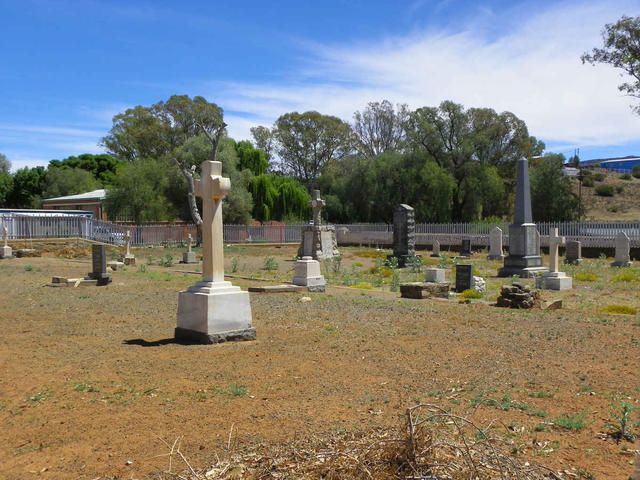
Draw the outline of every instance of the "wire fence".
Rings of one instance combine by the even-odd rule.
[[[77,238],[122,246],[129,231],[131,246],[164,245],[178,245],[186,243],[188,234],[197,239],[197,227],[191,224],[153,225],[130,225],[105,222],[85,217],[22,216],[17,214],[0,214],[0,222],[7,227],[9,240],[36,239]],[[559,234],[569,240],[579,240],[586,247],[612,248],[615,243],[615,236],[620,232],[625,232],[629,237],[633,248],[640,248],[640,222],[545,222],[537,224],[542,246],[547,244],[547,238],[552,228],[557,228]],[[478,223],[451,223],[429,224],[421,223],[415,225],[415,238],[417,246],[429,246],[437,239],[442,246],[459,246],[463,239],[470,239],[473,246],[488,247],[491,230],[496,226],[503,230],[503,245],[509,246],[509,227],[507,223],[498,224]],[[302,236],[302,231],[306,224],[277,224],[273,225],[224,225],[224,242],[229,243],[300,243]],[[338,244],[389,246],[393,243],[393,225],[384,223],[335,224]]]

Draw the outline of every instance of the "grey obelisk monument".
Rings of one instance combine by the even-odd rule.
[[[514,221],[509,227],[509,254],[504,260],[504,266],[498,272],[499,277],[509,277],[515,275],[522,277],[530,277],[539,272],[542,273],[548,270],[543,264],[540,254],[540,236],[535,225],[532,220],[531,200],[528,167],[528,162],[525,157],[517,161],[516,194],[516,199]]]

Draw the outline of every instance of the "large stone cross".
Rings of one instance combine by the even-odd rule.
[[[558,228],[551,228],[549,236],[549,253],[550,257],[549,264],[549,269],[550,273],[554,273],[559,271],[559,263],[558,259],[559,255],[559,246],[565,244],[565,237],[558,236]]]
[[[203,241],[203,282],[224,282],[224,274],[223,237],[222,201],[231,189],[230,179],[222,176],[222,162],[204,161],[201,165],[201,179],[194,181],[196,197],[202,197],[203,209],[202,237]]]
[[[313,195],[310,204],[312,208],[313,212],[313,222],[314,226],[321,226],[321,209],[326,205],[326,201],[320,198],[320,190],[313,190]]]

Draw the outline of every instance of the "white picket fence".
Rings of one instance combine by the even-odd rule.
[[[106,222],[84,217],[23,216],[14,214],[0,214],[0,222],[8,228],[9,240],[31,239],[78,238],[112,244],[123,244],[126,232],[130,232],[132,246],[154,245],[172,245],[185,244],[189,232],[195,240],[197,233],[196,225],[186,224],[162,225],[128,225]],[[547,237],[551,228],[558,228],[558,233],[569,239],[582,241],[583,247],[613,248],[615,236],[623,230],[629,237],[633,248],[640,248],[640,222],[544,222],[537,225],[543,246],[547,244]],[[481,223],[458,223],[426,224],[415,225],[415,237],[417,246],[430,246],[434,240],[439,240],[442,246],[459,246],[463,238],[469,238],[475,247],[488,247],[490,230],[497,225]],[[229,243],[295,243],[300,242],[304,224],[276,225],[224,225],[224,242]],[[392,245],[393,225],[383,223],[335,224],[339,244],[369,245],[383,247]],[[508,224],[497,224],[503,231],[504,246],[509,246]]]

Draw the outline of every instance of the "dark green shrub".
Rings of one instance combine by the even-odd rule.
[[[620,175],[620,179],[625,180],[632,180],[632,178],[631,174],[627,173]]]
[[[640,178],[640,165],[636,165],[638,166],[633,167],[632,172],[632,176],[636,178]]]
[[[582,186],[587,187],[594,187],[594,181],[592,177],[590,176],[583,178],[582,182]]]
[[[613,197],[614,195],[614,190],[613,186],[609,185],[598,185],[595,189],[595,191],[596,195],[604,197]]]
[[[593,174],[594,181],[600,182],[604,181],[605,177],[605,174],[600,172]]]

